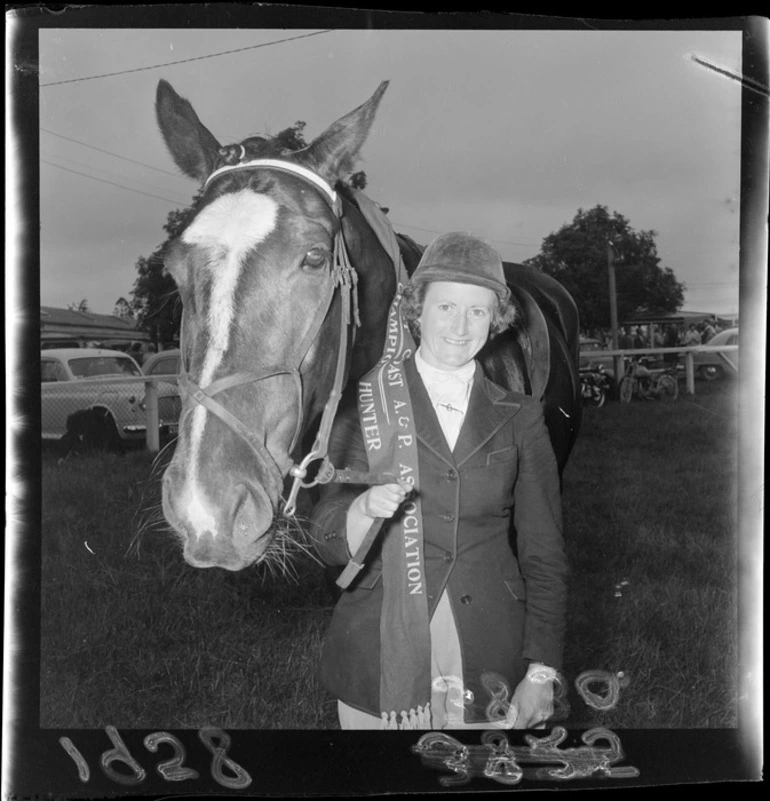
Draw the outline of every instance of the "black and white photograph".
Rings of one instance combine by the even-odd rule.
[[[100,797],[213,793],[250,796],[610,788],[761,780],[763,537],[768,180],[768,20],[751,16],[654,21],[477,13],[464,15],[223,4],[212,6],[94,6],[7,10],[6,328],[7,434],[3,791],[11,796]]]

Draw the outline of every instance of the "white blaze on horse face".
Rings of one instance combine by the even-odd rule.
[[[206,207],[182,235],[182,241],[209,251],[206,266],[212,277],[212,288],[207,317],[209,344],[200,379],[201,386],[208,384],[228,344],[234,316],[235,293],[245,255],[274,231],[279,207],[271,197],[245,190],[220,197]]]
[[[219,198],[203,209],[181,237],[186,244],[196,246],[206,251],[205,268],[211,275],[211,293],[207,312],[208,348],[203,363],[199,383],[203,388],[210,383],[228,346],[235,313],[236,291],[245,256],[275,229],[279,205],[270,197],[246,189]],[[189,446],[189,463],[193,466],[188,478],[187,493],[191,503],[188,510],[200,531],[209,530],[215,536],[211,519],[200,500],[203,496],[197,481],[198,460],[206,419],[206,409],[200,405],[194,408]]]

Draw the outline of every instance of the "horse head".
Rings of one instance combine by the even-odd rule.
[[[156,110],[160,130],[177,167],[204,186],[194,217],[165,251],[165,266],[177,283],[183,306],[180,336],[183,405],[175,454],[163,477],[163,509],[167,520],[182,540],[186,562],[194,566],[237,570],[268,557],[275,534],[274,518],[280,509],[284,482],[304,434],[323,409],[337,373],[340,348],[348,333],[338,321],[344,317],[344,298],[338,288],[352,277],[338,268],[342,226],[352,226],[342,213],[342,199],[334,188],[340,179],[349,174],[372,123],[387,83],[383,83],[368,101],[334,123],[304,149],[290,152],[269,138],[252,137],[224,148],[199,120],[191,105],[162,80],[157,89]],[[372,243],[359,241],[347,230],[348,247],[363,249]]]

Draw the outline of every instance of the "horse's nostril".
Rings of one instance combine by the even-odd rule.
[[[272,520],[272,508],[266,495],[250,488],[243,486],[243,491],[236,509],[233,521],[233,542],[237,550],[244,554],[249,554],[251,558],[257,558],[262,555],[267,546],[269,538],[264,536]]]

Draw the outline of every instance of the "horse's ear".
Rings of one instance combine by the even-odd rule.
[[[176,164],[185,174],[202,182],[211,174],[221,145],[205,126],[203,126],[189,101],[179,96],[167,81],[161,80],[158,85],[156,96],[156,113],[158,124],[166,144]]]
[[[359,152],[368,134],[381,99],[388,85],[389,81],[383,81],[369,100],[332,124],[305,149],[300,151],[317,172],[332,184],[352,171]]]

